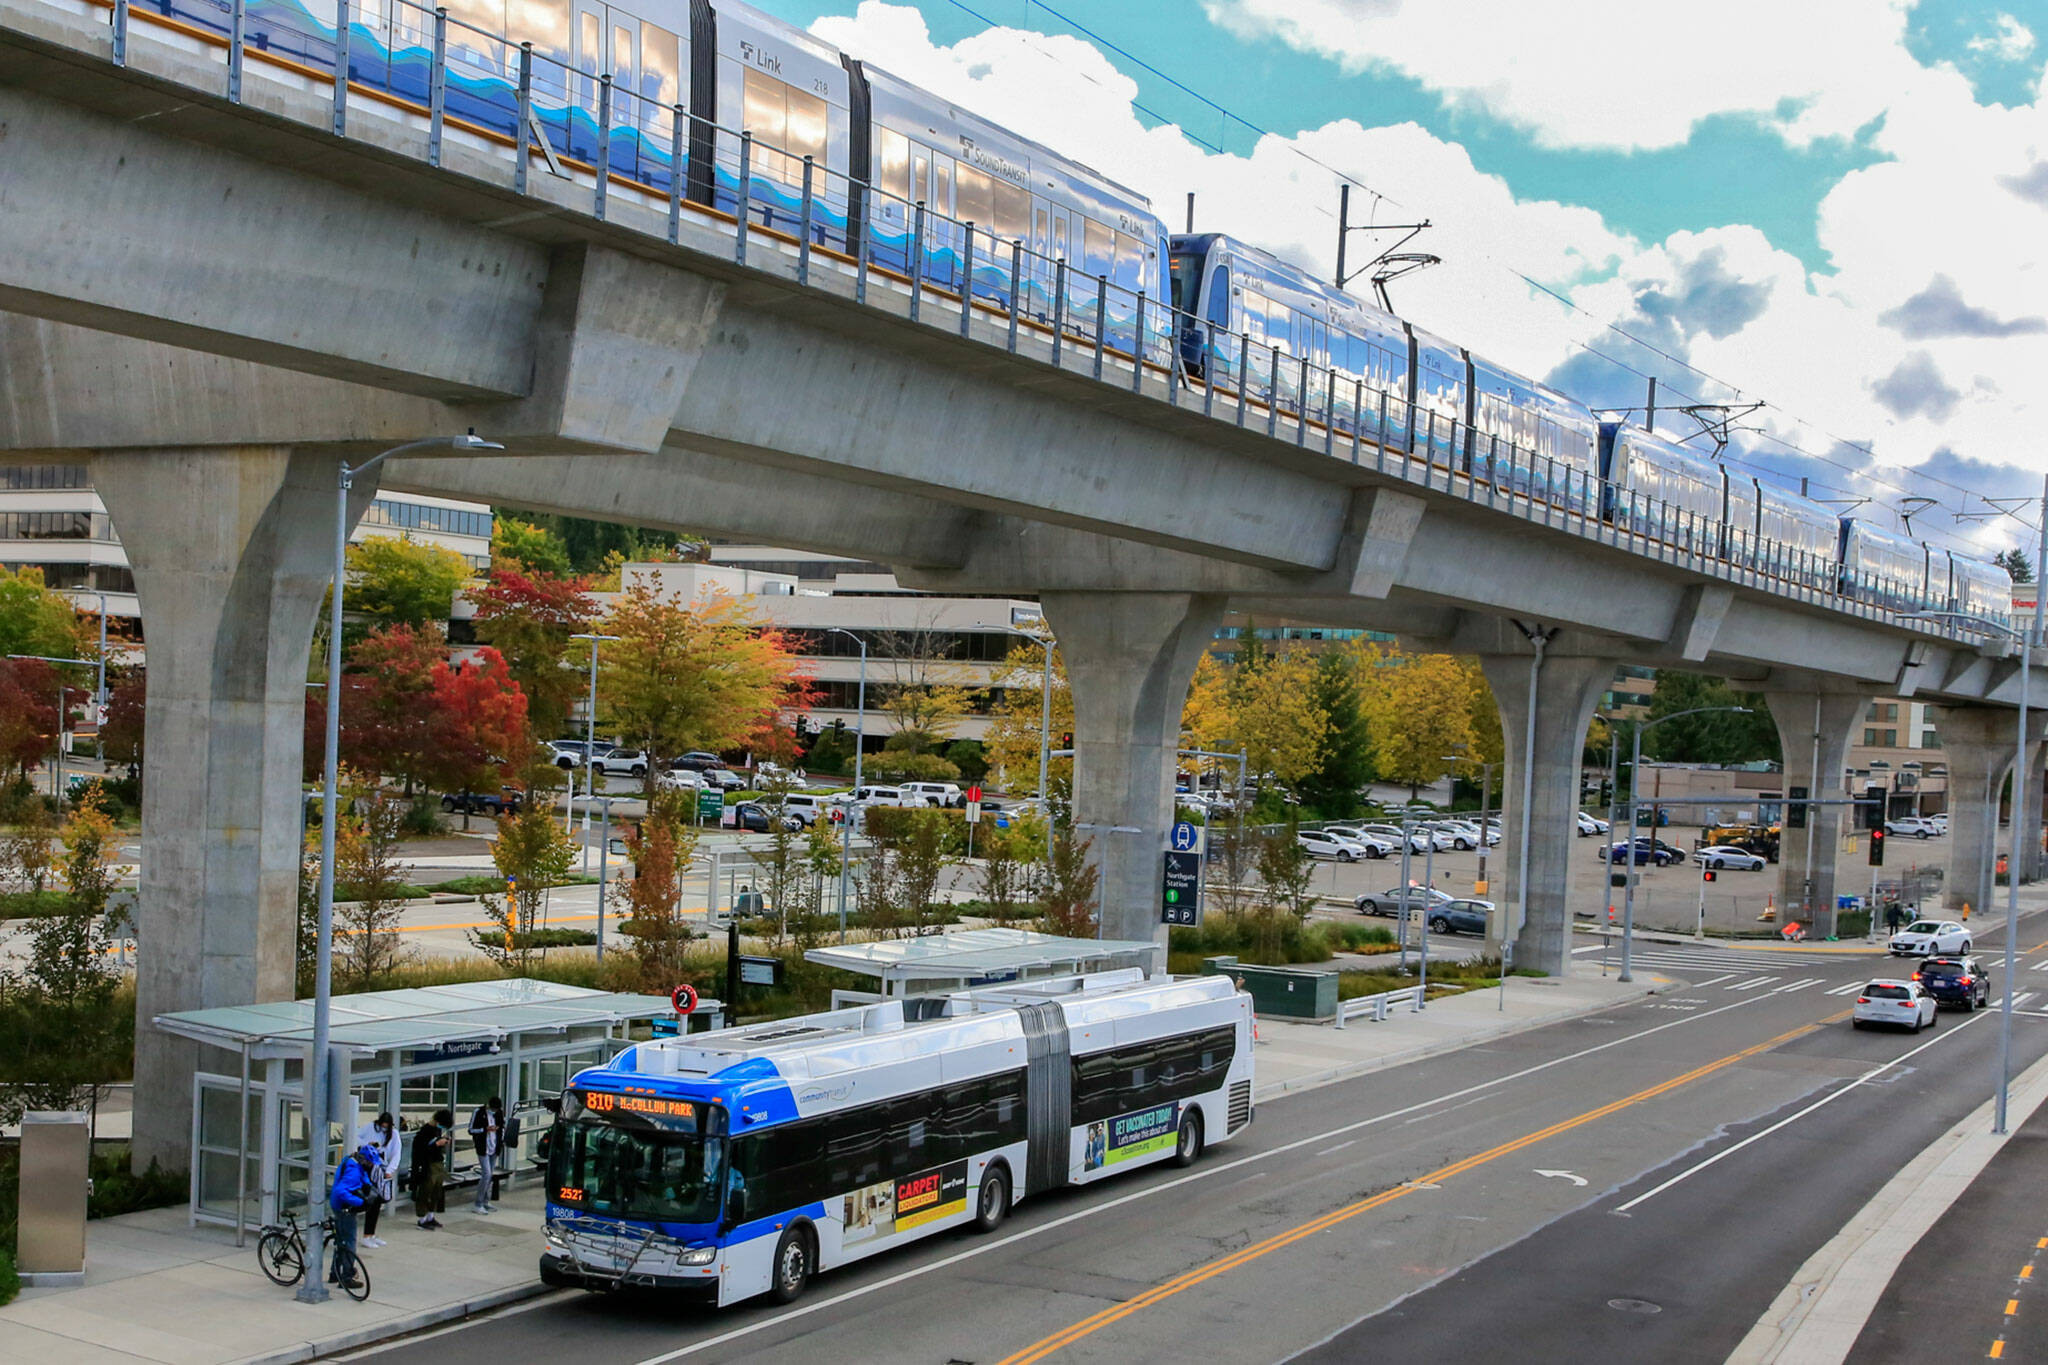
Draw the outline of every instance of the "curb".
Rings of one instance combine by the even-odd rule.
[[[1657,976],[1634,995],[1586,1007],[1567,1006],[1475,1031],[1464,1037],[1360,1059],[1254,1090],[1255,1103],[1320,1087],[1395,1066],[1436,1057],[1478,1044],[1576,1018],[1587,1017],[1643,997],[1656,995],[1679,983]]]
[[[532,1282],[487,1292],[457,1303],[439,1305],[376,1324],[307,1340],[268,1352],[240,1358],[228,1365],[295,1365],[349,1350],[389,1341],[429,1328],[460,1320],[556,1291],[536,1280]]]
[[[1901,1262],[2048,1097],[2048,1059],[2015,1076],[2007,1136],[1987,1132],[1995,1101],[1986,1101],[1918,1153],[1799,1268],[1728,1358],[1731,1365],[1839,1365],[1847,1358]]]

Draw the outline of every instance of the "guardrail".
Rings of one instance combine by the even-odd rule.
[[[1426,986],[1418,985],[1413,987],[1340,1001],[1335,1018],[1335,1027],[1344,1029],[1349,1019],[1370,1017],[1375,1022],[1386,1022],[1392,1009],[1398,1006],[1404,1006],[1417,1013],[1424,1008]]]
[[[721,234],[717,252],[735,265],[893,312],[907,305],[907,318],[1233,427],[1252,430],[1395,480],[1732,584],[1953,640],[1989,637],[1960,621],[1897,621],[1927,590],[1883,574],[1860,575],[1849,597],[1832,547],[1808,548],[1730,530],[1709,514],[1608,484],[1597,474],[1464,420],[1435,402],[1417,402],[1269,337],[1227,332],[1121,281],[1134,277],[1121,245],[1109,258],[1027,246],[1023,221],[958,219],[915,197],[823,164],[815,149],[784,149],[746,129],[725,127],[609,74],[570,65],[555,55],[417,0],[336,6],[333,20],[238,0],[86,0],[107,7],[112,66],[133,65],[138,27],[166,31],[173,45],[225,51],[219,94],[239,105],[252,66],[287,83],[332,91],[316,125],[346,139],[352,116],[376,110],[423,126],[425,162],[440,167],[452,133],[466,149],[509,158],[515,193],[537,196],[545,180],[576,190],[589,217],[686,246],[684,224]],[[628,204],[650,213],[642,223],[624,221]]]

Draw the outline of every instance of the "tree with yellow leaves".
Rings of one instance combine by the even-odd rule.
[[[992,725],[984,742],[989,767],[1004,791],[1036,790],[1040,753],[1046,655],[1039,645],[1019,643],[1010,650],[993,681]],[[1056,645],[1052,646],[1050,747],[1067,747],[1059,741],[1074,730],[1073,705],[1063,659]],[[1071,790],[1072,758],[1052,758],[1049,767],[1049,783],[1055,796]]]
[[[1476,665],[1446,654],[1408,654],[1369,645],[1361,654],[1362,708],[1371,730],[1378,769],[1384,779],[1409,785],[1412,800],[1422,786],[1444,777],[1453,765],[1445,756],[1481,749],[1482,740],[1474,721]],[[1497,720],[1491,731],[1497,747],[1499,734]],[[1483,676],[1476,685],[1484,689]]]
[[[1216,751],[1245,750],[1248,773],[1271,775],[1291,787],[1318,766],[1329,722],[1319,702],[1316,684],[1317,658],[1306,649],[1244,657],[1231,666],[1207,653],[1199,661],[1183,713],[1183,729],[1195,748]]]

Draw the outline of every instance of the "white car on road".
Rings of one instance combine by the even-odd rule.
[[[1875,1024],[1908,1028],[1915,1033],[1936,1023],[1938,1003],[1915,980],[1875,979],[1867,984],[1856,998],[1852,1013],[1853,1027],[1862,1029]]]
[[[1610,832],[1610,823],[1581,810],[1577,815],[1577,829],[1580,836],[1593,836]]]
[[[1896,837],[1913,837],[1925,839],[1947,833],[1945,825],[1937,825],[1935,821],[1920,817],[1902,817],[1886,821],[1885,828],[1887,834]]]
[[[1720,870],[1762,871],[1767,865],[1767,858],[1734,846],[1717,846],[1699,850],[1693,855],[1700,866]]]
[[[1891,955],[1921,957],[1970,953],[1972,944],[1970,932],[1962,923],[1955,921],[1916,920],[1890,938],[1888,947]]]

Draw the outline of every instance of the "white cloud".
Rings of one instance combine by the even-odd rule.
[[[1682,145],[1700,121],[1718,113],[1754,116],[1796,144],[1854,133],[1881,110],[1884,92],[1914,64],[1901,45],[1911,0],[1726,0],[1709,7],[1615,0],[1440,0],[1202,0],[1209,18],[1240,36],[1276,38],[1299,50],[1327,57],[1351,72],[1371,71],[1409,76],[1456,108],[1475,109],[1525,128],[1544,146],[1636,150]]]
[[[1095,48],[1076,38],[997,28],[940,48],[914,9],[865,0],[855,16],[818,21],[821,37],[1141,189],[1177,228],[1185,193],[1197,192],[1197,227],[1238,235],[1327,275],[1334,265],[1336,166],[1364,177],[1401,206],[1377,205],[1380,222],[1428,216],[1438,225],[1419,243],[1446,263],[1398,282],[1394,299],[1406,317],[1532,375],[1566,371],[1588,401],[1635,402],[1639,382],[1585,356],[1581,343],[1656,370],[1668,384],[1716,400],[1729,391],[1606,330],[1607,323],[1778,406],[1758,418],[1769,432],[1819,453],[1843,440],[1872,444],[1884,466],[1909,466],[1936,457],[1951,471],[2048,463],[2037,436],[2048,415],[2035,397],[2048,349],[2048,280],[2037,246],[2048,227],[2048,106],[1981,106],[1953,68],[1892,64],[1854,118],[1883,113],[1873,144],[1888,159],[1848,174],[1824,197],[1816,230],[1833,268],[1813,273],[1754,228],[1735,224],[1639,242],[1584,206],[1516,198],[1502,179],[1478,171],[1463,148],[1410,123],[1368,128],[1346,119],[1288,137],[1269,134],[1244,155],[1211,153],[1171,126],[1146,128],[1129,107],[1138,87]],[[1459,27],[1432,8],[1428,21],[1410,14],[1403,33]],[[1518,270],[1570,299],[1576,311],[1520,280]],[[1652,92],[1670,68],[1627,83]],[[1326,13],[1337,0],[1304,0],[1303,14]],[[1353,192],[1356,217],[1375,212],[1373,200]],[[1819,476],[1847,484],[1851,476],[1816,468]]]
[[[2019,61],[2028,56],[2037,44],[2033,31],[2012,15],[2001,13],[1996,18],[1994,32],[1971,39],[1967,45],[1969,51],[2007,61]]]

